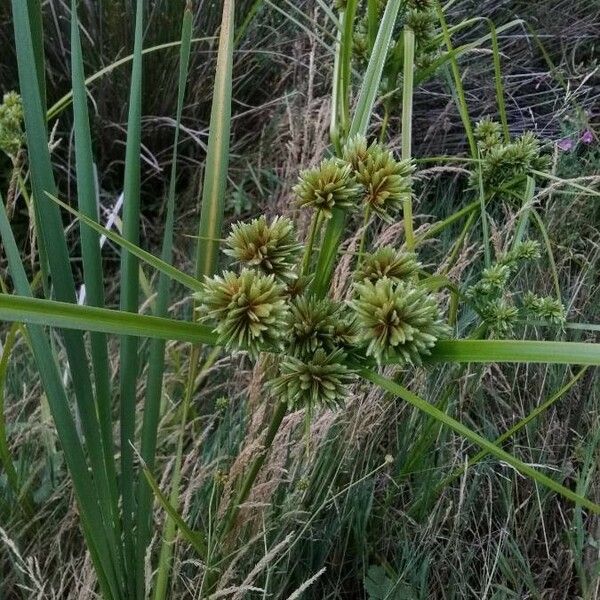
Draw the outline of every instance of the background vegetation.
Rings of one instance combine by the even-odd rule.
[[[533,483],[499,460],[487,456],[466,471],[463,467],[479,451],[406,403],[359,383],[342,411],[318,411],[310,428],[308,448],[301,411],[287,415],[232,536],[244,541],[243,550],[219,583],[233,598],[291,598],[299,588],[303,598],[423,599],[427,598],[550,599],[600,598],[600,522],[596,516]],[[600,89],[596,62],[600,5],[585,0],[532,2],[459,0],[446,5],[447,22],[457,24],[475,17],[490,17],[497,27],[520,18],[523,22],[498,34],[505,101],[511,135],[533,129],[552,149],[552,174],[587,189],[552,181],[537,198],[570,321],[599,323],[599,199],[589,192],[598,188],[600,152],[596,135]],[[329,145],[334,43],[327,4],[317,1],[254,2],[241,0],[235,5],[230,162],[225,199],[225,224],[260,214],[288,213],[298,169],[316,165]],[[0,598],[94,598],[98,592],[92,561],[83,543],[71,481],[26,337],[5,326],[2,347],[17,343],[0,360],[3,424],[22,497],[16,495],[5,470],[0,477]],[[415,371],[410,388],[492,441],[550,399],[544,411],[506,441],[505,449],[599,504],[600,389],[596,369],[551,365],[490,365]],[[259,368],[236,356],[218,355],[195,380],[183,437],[179,428],[186,405],[188,345],[168,342],[155,469],[158,487],[168,494],[176,477],[181,477],[179,510],[192,529],[207,523],[207,508],[218,514],[217,492],[226,496],[228,483],[247,470],[263,427],[264,407]],[[172,262],[183,271],[194,273],[198,216],[206,158],[221,10],[202,0],[193,6],[193,37],[207,39],[192,44],[178,150]],[[179,48],[169,48],[145,56],[142,94],[140,245],[158,256],[161,252],[177,113]],[[130,63],[91,84],[89,105],[102,220],[121,226],[120,201],[125,177]],[[413,154],[418,159],[468,153],[468,145],[456,100],[457,89],[447,64],[414,91]],[[132,2],[80,2],[81,34],[87,76],[133,52],[135,15]],[[422,161],[415,183],[415,224],[418,232],[466,205],[468,179],[462,164]],[[71,90],[70,7],[61,1],[43,3],[48,107]],[[461,230],[461,223],[424,245],[420,257],[431,270],[447,268],[451,280],[468,286],[479,278],[483,250],[479,233],[468,231],[452,263],[444,262]],[[492,51],[482,43],[460,57],[460,71],[471,119],[497,113]],[[54,142],[52,160],[61,198],[75,206],[74,126],[71,109],[49,120]],[[198,597],[205,574],[186,536],[171,544],[174,560],[166,598]],[[145,9],[144,48],[180,39],[183,2],[153,2]],[[28,205],[16,194],[11,223],[30,281],[40,269]],[[0,91],[19,89],[11,7],[0,6]],[[519,211],[507,201],[489,218],[491,244],[500,253]],[[107,306],[118,306],[119,245],[109,240],[103,252]],[[520,286],[543,294],[552,294],[551,265],[545,259],[523,271]],[[142,560],[148,582],[164,536],[165,509],[155,502],[149,555]],[[390,103],[386,143],[401,153],[401,96]],[[455,46],[479,39],[489,31],[483,20],[453,35]],[[63,212],[65,235],[72,258],[82,256],[79,231]],[[178,287],[168,314],[184,318],[191,312]],[[375,242],[397,243],[403,232],[394,226],[377,229]],[[0,164],[0,191],[11,188],[12,163],[4,155]],[[154,281],[148,269],[142,282],[142,302],[152,306]],[[112,338],[108,344],[111,374],[119,364],[119,347]],[[568,339],[598,342],[595,331],[571,331]],[[386,113],[379,103],[371,123],[375,135]],[[77,290],[83,281],[81,259],[73,260]],[[341,261],[333,281],[344,281],[350,268]],[[54,338],[57,356],[65,356],[60,338]],[[142,398],[146,379],[140,376],[137,390]],[[298,224],[304,232],[309,222],[300,214]],[[540,333],[529,327],[522,336],[530,338]],[[9,284],[3,262],[2,285]]]

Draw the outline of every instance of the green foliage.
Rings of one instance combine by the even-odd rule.
[[[21,97],[16,92],[8,92],[4,94],[2,105],[0,103],[0,150],[11,156],[15,158],[24,142],[24,134],[22,128],[24,115]]]

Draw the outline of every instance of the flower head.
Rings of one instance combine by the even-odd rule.
[[[527,132],[508,144],[493,145],[484,155],[481,164],[481,175],[483,183],[486,188],[498,188],[520,182],[533,170],[542,171],[547,169],[549,165],[549,157],[545,154],[538,138],[532,132]],[[478,174],[474,173],[471,178],[471,183],[474,187],[478,182]]]
[[[355,299],[350,303],[356,314],[361,340],[367,347],[367,355],[373,355],[379,362],[393,355],[397,355],[405,361],[420,364],[422,355],[429,354],[437,339],[448,334],[449,329],[442,321],[437,303],[434,297],[423,288],[414,286],[406,282],[394,282],[386,277],[374,283],[368,280],[355,285]]]
[[[501,125],[497,122],[488,117],[485,117],[476,124],[474,133],[480,153],[485,154],[494,148],[500,146],[502,142],[501,132],[502,133]]]
[[[335,158],[323,160],[318,167],[301,171],[298,184],[293,189],[297,197],[299,207],[309,206],[320,211],[329,219],[334,208],[347,208],[354,205],[354,201],[360,191],[353,176],[351,166]]]
[[[564,305],[557,298],[539,296],[531,292],[527,292],[523,298],[523,306],[526,311],[546,322],[561,326],[564,326],[566,319],[566,311]]]
[[[298,243],[292,221],[288,218],[276,216],[270,224],[264,215],[247,223],[239,222],[233,225],[231,232],[226,241],[227,248],[224,252],[244,265],[257,269],[267,275],[273,274],[278,281],[291,281],[297,277],[295,270],[297,260],[302,246]]]
[[[590,144],[594,141],[594,135],[591,129],[590,130],[589,128],[584,130],[582,134],[580,139],[582,143],[589,145]]]
[[[329,354],[322,349],[318,349],[310,359],[303,360],[292,356],[285,357],[281,362],[279,375],[271,384],[274,393],[278,395],[282,402],[286,402],[290,408],[312,407],[321,405],[331,408],[335,408],[343,403],[347,395],[346,386],[352,377],[352,373],[343,363],[345,354],[340,350],[334,351]]]
[[[289,331],[287,336],[288,348],[293,355],[302,357],[311,356],[318,348],[332,349],[337,310],[337,306],[328,299],[317,299],[311,296],[301,296],[292,302],[289,317]]]
[[[411,252],[404,252],[396,249],[391,246],[384,246],[373,253],[364,255],[361,263],[358,267],[355,273],[355,280],[360,282],[366,279],[373,282],[385,277],[393,281],[400,281],[407,280],[419,270],[421,266],[417,259],[415,254]]]
[[[435,12],[430,10],[412,9],[408,11],[406,18],[406,25],[412,29],[415,36],[415,40],[418,45],[423,45],[430,39],[434,31],[437,20]]]
[[[247,350],[252,356],[256,356],[263,349],[282,347],[282,339],[286,330],[288,311],[285,299],[285,286],[276,282],[273,275],[266,276],[251,270],[243,269],[240,275],[227,270],[223,275],[205,279],[202,291],[196,294],[201,303],[198,309],[203,321],[212,321],[216,323],[215,330],[219,337],[219,342],[228,349],[235,348]]]
[[[357,182],[363,186],[363,201],[370,207],[372,211],[385,221],[392,221],[392,213],[401,207],[404,199],[410,196],[411,192],[410,176],[414,168],[412,162],[407,160],[396,161],[391,151],[376,142],[367,147],[364,138],[357,137],[350,140],[344,151],[344,159],[350,163],[355,171]]]
[[[22,130],[23,112],[21,97],[16,92],[7,92],[3,98],[3,102],[0,106],[0,149],[10,156],[16,156],[24,141],[24,135]]]
[[[481,310],[481,314],[490,332],[500,337],[506,337],[512,333],[519,316],[519,310],[504,299],[499,298],[486,304]]]
[[[526,261],[536,260],[540,258],[540,244],[534,240],[526,240],[517,244],[514,248],[509,251],[499,260],[499,264],[508,266],[512,268],[517,267],[519,262]]]

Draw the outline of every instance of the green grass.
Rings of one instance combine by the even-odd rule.
[[[322,3],[224,2],[221,11],[204,7],[216,58],[198,71],[196,6],[154,7],[140,0],[119,20],[118,3],[107,3],[95,27],[82,27],[93,15],[75,0],[70,5],[68,86],[59,95],[44,75],[58,55],[44,40],[53,38],[38,1],[13,1],[11,14],[27,138],[21,160],[12,162],[6,196],[17,194],[17,211],[0,206],[0,238],[9,273],[1,275],[0,440],[1,597],[26,597],[26,590],[43,588],[49,596],[117,599],[186,597],[280,598],[491,598],[594,597],[597,589],[598,442],[598,280],[597,179],[589,177],[592,148],[556,158],[550,174],[534,169],[494,187],[484,179],[485,157],[476,137],[478,112],[469,71],[485,61],[501,139],[507,144],[516,130],[509,79],[502,73],[512,46],[503,37],[518,21],[493,22],[484,14],[461,18],[462,3],[434,4],[435,24],[426,42],[405,23],[405,4],[390,0],[382,13],[377,2],[347,2],[341,13]],[[358,347],[339,361],[355,373],[337,408],[309,404],[289,406],[271,388],[292,331],[286,330],[284,349],[266,346],[255,360],[217,335],[214,322],[197,321],[206,292],[202,282],[224,269],[238,269],[221,252],[231,214],[230,194],[248,180],[265,202],[250,213],[289,214],[308,243],[300,267],[312,280],[309,293],[336,301],[351,298],[355,264],[380,244],[416,251],[423,265],[405,285],[422,286],[439,300],[452,331],[417,366],[406,362],[400,353],[386,354],[380,367]],[[389,224],[367,211],[335,208],[329,221],[318,211],[309,219],[294,208],[291,188],[300,169],[330,154],[340,157],[346,138],[360,133],[382,141],[404,159],[416,158],[413,192]],[[469,295],[484,270],[528,238],[540,241],[541,259],[519,262],[503,289],[504,301],[518,303],[525,290],[559,299],[569,310],[563,327],[522,312],[503,340]],[[100,205],[115,176],[95,154],[106,140],[96,118],[105,109],[88,94],[97,78],[126,72],[132,70],[118,101],[128,109],[123,177],[124,212],[117,230],[106,228]],[[144,135],[148,87],[159,80],[174,100],[167,172],[156,179],[144,159],[165,142]],[[194,110],[188,99],[202,88],[212,104],[197,191],[184,142]],[[426,147],[428,112],[421,109],[431,89],[446,92],[448,117],[461,141],[435,153]],[[256,36],[275,24],[284,67],[299,70],[283,87],[262,78],[273,55],[241,76],[238,71],[245,50],[258,57],[269,41]],[[57,115],[73,121],[73,146],[48,147],[49,129]],[[125,36],[120,60],[95,67],[106,50],[105,25]],[[265,117],[240,110],[265,97],[264,86],[286,92]],[[354,32],[364,32],[366,56],[360,55]],[[178,25],[154,37],[163,18]],[[86,285],[85,306],[75,302],[81,284]],[[298,49],[297,35],[309,42],[308,56]],[[437,54],[424,68],[424,46]],[[264,172],[282,174],[265,186]],[[359,233],[364,212],[370,234]],[[190,209],[189,197],[198,197],[198,210]],[[474,173],[477,186],[468,186],[467,174]],[[314,137],[318,150],[304,147]]]

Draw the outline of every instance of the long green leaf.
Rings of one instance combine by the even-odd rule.
[[[213,345],[218,345],[217,337],[209,327],[195,323],[98,308],[81,306],[48,300],[4,294],[0,294],[0,320],[12,321],[99,332]],[[600,344],[572,342],[515,340],[440,340],[428,358],[428,362],[485,363],[538,363],[600,366]],[[385,362],[390,365],[398,362],[392,358]]]
[[[82,213],[90,219],[97,219],[98,215],[92,147],[85,84],[85,79],[76,0],[71,1],[71,51],[74,121],[75,154],[78,204]],[[120,544],[121,535],[120,518],[118,510],[118,494],[112,421],[110,371],[106,335],[93,332],[90,337],[90,346],[94,375],[96,410],[98,415],[104,456],[106,483],[109,494],[113,533],[111,543],[118,558],[115,563],[121,567],[119,573],[122,588],[124,583],[124,574],[122,570],[122,554]],[[104,307],[103,275],[99,236],[94,230],[80,226],[80,231],[86,295],[87,303],[93,306]]]
[[[122,335],[120,351],[120,403],[121,489],[124,539],[127,568],[128,594],[134,598],[136,585],[135,573],[136,555],[134,529],[135,497],[135,478],[133,445],[135,441],[135,422],[137,391],[137,374],[139,362],[137,337]],[[142,86],[142,52],[144,0],[136,0],[136,7],[134,53],[131,76],[123,194],[123,237],[132,244],[139,245],[140,193],[141,166],[140,164],[141,136]],[[134,313],[138,311],[139,295],[138,258],[127,250],[121,250],[120,310]]]
[[[56,195],[56,189],[48,144],[45,116],[45,100],[43,87],[40,83],[40,70],[35,66],[39,63],[35,49],[42,41],[34,38],[43,35],[38,26],[30,21],[30,1],[12,0],[15,41],[20,85],[23,101],[26,133],[37,230],[40,237],[37,244],[45,250],[50,270],[54,295],[60,301],[75,302],[75,286],[62,223],[58,208],[45,197],[46,192]],[[92,468],[97,475],[92,481],[92,487],[96,491],[106,539],[110,539],[112,529],[110,501],[99,422],[95,409],[93,389],[87,362],[81,358],[87,356],[82,333],[70,330],[63,333],[63,338],[87,449]],[[115,588],[118,570],[114,565],[115,553],[111,550],[106,558],[111,563],[111,569],[107,576]]]
[[[217,264],[224,209],[224,198],[226,189],[231,127],[231,108],[234,19],[235,5],[234,0],[224,0],[214,87],[208,144],[203,185],[196,264],[197,279],[214,274]]]
[[[28,328],[32,350],[55,424],[72,480],[80,511],[83,531],[97,575],[100,586],[107,598],[119,598],[119,588],[113,575],[114,570],[99,509],[99,504],[95,486],[90,476],[83,446],[79,437],[53,353],[52,349],[41,327],[30,324]],[[0,196],[0,235],[8,261],[11,277],[15,288],[24,301],[30,301],[31,292],[19,251],[14,238],[2,199]],[[13,297],[9,295],[0,294],[0,300]],[[64,306],[75,307],[72,303]],[[6,319],[20,321],[23,319]]]
[[[518,459],[475,432],[402,386],[387,378],[367,369],[362,369],[359,373],[362,377],[374,383],[389,392],[401,398],[410,404],[451,429],[468,440],[476,444],[500,460],[508,464],[522,474],[577,504],[582,506],[600,515],[600,505],[576,493]]]
[[[196,260],[196,275],[199,280],[206,276],[211,276],[216,269],[224,212],[224,196],[226,191],[231,127],[232,72],[234,40],[235,0],[224,0],[223,4],[210,124],[209,137],[203,182],[202,199]],[[183,443],[189,409],[194,389],[200,352],[199,347],[194,345],[190,354],[179,435],[169,501],[175,509],[179,503],[179,498]],[[169,516],[165,524],[154,596],[155,600],[166,598],[176,530],[176,521]]]
[[[434,362],[481,363],[533,363],[566,364],[600,366],[600,344],[573,342],[536,341],[522,340],[446,340],[438,342],[429,359]]]
[[[148,484],[148,479],[154,469],[158,427],[163,389],[163,378],[165,363],[165,340],[154,339],[151,344],[149,351],[148,370],[140,452],[146,477],[139,482],[137,510],[137,584],[138,598],[142,600],[145,596],[145,556],[147,547],[151,538],[152,506],[152,483]],[[182,115],[190,55],[193,15],[189,8],[184,11],[181,38],[177,109],[170,178],[167,201],[167,211],[161,256],[161,260],[168,265],[172,261],[178,150]],[[168,312],[170,278],[166,274],[160,272],[154,314],[159,317],[166,317]]]
[[[104,227],[80,212],[71,207],[52,195],[48,195],[52,200],[71,214],[79,219],[89,228],[103,235],[144,262],[172,280],[180,283],[185,287],[193,291],[199,291],[202,287],[201,283],[195,278],[188,275],[170,264],[161,258],[158,258],[111,230]]]
[[[0,320],[22,322],[32,324],[87,331],[92,331],[110,334],[162,339],[216,345],[217,337],[210,328],[200,324],[109,309],[84,306],[42,299],[25,297],[21,291],[21,295],[0,294]]]

